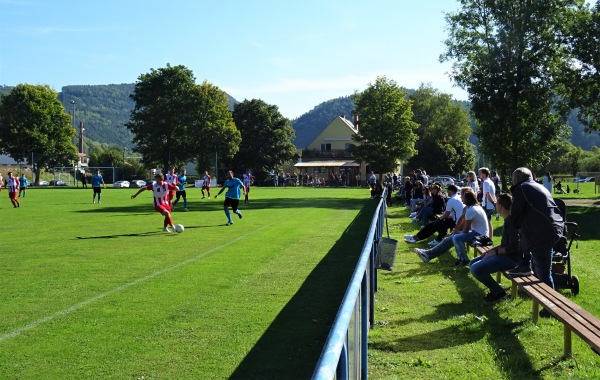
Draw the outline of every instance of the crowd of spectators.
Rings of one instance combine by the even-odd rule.
[[[403,236],[408,244],[415,244],[437,234],[428,244],[429,248],[414,248],[417,255],[425,264],[453,250],[456,255],[455,268],[469,267],[471,275],[489,289],[483,300],[487,303],[494,303],[506,298],[506,291],[492,278],[491,274],[500,271],[507,271],[514,276],[534,274],[543,282],[553,287],[552,270],[552,258],[555,246],[562,237],[564,229],[564,220],[551,194],[552,186],[550,173],[546,173],[543,185],[535,180],[530,169],[522,167],[512,173],[512,187],[501,192],[498,174],[484,167],[479,169],[477,176],[474,171],[468,172],[462,188],[452,184],[444,189],[440,183],[429,183],[424,170],[415,170],[408,176],[400,177],[397,196],[410,211],[412,221],[421,223],[419,232]],[[504,219],[500,244],[489,249],[485,255],[469,259],[467,252],[468,245],[492,244],[493,229],[492,222],[494,214]],[[540,316],[549,316],[547,310],[541,310]]]

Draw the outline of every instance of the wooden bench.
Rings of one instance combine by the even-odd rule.
[[[505,271],[504,275],[512,281],[511,292],[513,298],[516,298],[519,288],[533,300],[532,315],[533,322],[537,323],[541,304],[549,313],[564,325],[564,357],[570,357],[572,353],[572,331],[589,344],[593,351],[600,355],[600,320],[596,317],[582,308],[578,305],[532,275],[519,277],[510,277]],[[485,253],[490,247],[476,247],[475,251],[481,254]],[[501,273],[497,273],[497,281],[500,282],[501,277]]]

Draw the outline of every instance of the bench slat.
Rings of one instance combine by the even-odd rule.
[[[548,311],[560,321],[567,325],[579,336],[598,352],[600,349],[600,320],[564,296],[538,280],[533,282],[530,278],[521,280],[520,285],[523,291],[545,307]]]

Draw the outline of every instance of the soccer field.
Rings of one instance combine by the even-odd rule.
[[[29,189],[20,209],[12,209],[6,192],[0,192],[2,243],[0,276],[0,378],[121,379],[229,378],[306,378],[310,376],[361,249],[375,205],[363,189],[252,188],[250,205],[241,204],[243,219],[235,217],[233,226],[225,226],[226,219],[222,209],[223,198],[200,200],[200,189],[188,189],[190,212],[183,212],[181,203],[176,206],[173,221],[186,227],[183,234],[167,234],[162,231],[162,216],[153,211],[151,192],[143,192],[135,200],[129,199],[136,189],[105,189],[102,194],[102,204],[92,204],[92,189],[35,189]]]

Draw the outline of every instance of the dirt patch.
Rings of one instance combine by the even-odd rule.
[[[569,206],[590,207],[600,207],[600,200],[592,199],[563,199],[566,205]]]

